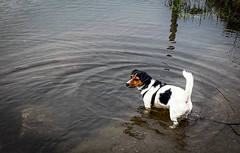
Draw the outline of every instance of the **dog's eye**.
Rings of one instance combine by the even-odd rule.
[[[138,81],[140,79],[133,79],[134,81]]]

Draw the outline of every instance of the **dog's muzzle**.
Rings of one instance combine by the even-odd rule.
[[[126,83],[126,86],[129,87],[129,83]]]

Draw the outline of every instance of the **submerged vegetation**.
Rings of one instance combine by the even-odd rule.
[[[212,17],[225,21],[227,30],[225,30],[226,34],[226,38],[230,36],[235,38],[233,44],[232,48],[228,51],[228,54],[234,64],[235,63],[240,64],[240,60],[239,62],[240,57],[239,53],[240,45],[240,10],[240,0],[166,0],[165,2],[166,6],[171,8],[172,12],[170,30],[169,40],[172,44],[176,43],[176,35],[178,27],[178,18],[182,18],[185,20],[197,18],[201,19],[200,20],[199,24],[201,24],[202,19],[205,19],[206,17],[211,18]],[[173,50],[175,49],[174,45],[172,45],[167,48],[169,50]]]
[[[218,17],[219,17],[227,22],[228,24],[232,29],[240,31],[240,0],[207,0],[207,5],[210,7],[215,8],[215,9],[217,12]]]
[[[240,0],[166,0],[166,5],[172,9],[173,13],[177,14],[180,17],[186,19],[190,17],[197,17],[201,18],[207,16],[205,15],[212,16],[216,16],[221,19],[227,22],[228,26],[235,30],[240,31]]]

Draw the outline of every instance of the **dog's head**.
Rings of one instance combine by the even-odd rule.
[[[148,82],[152,79],[146,72],[141,71],[134,69],[136,70],[133,70],[130,77],[132,78],[126,83],[127,87],[132,88],[136,87],[140,87],[144,85],[144,84]]]

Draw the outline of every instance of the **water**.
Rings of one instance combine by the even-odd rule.
[[[214,16],[201,18],[197,15],[193,18],[182,19],[165,6],[165,1],[147,0],[100,1],[52,0],[7,0],[0,2],[0,143],[0,152],[22,152],[26,153],[39,152],[177,152],[237,152],[240,148],[240,129],[239,125],[225,123],[240,123],[239,116],[240,77],[239,44],[238,32],[232,30]],[[181,73],[183,69],[191,71],[195,79],[192,98],[193,109],[188,120],[182,121],[177,129],[172,130],[167,127],[171,124],[168,111],[155,109],[149,115],[143,114],[144,110],[140,95],[136,90],[126,88],[125,83],[129,78],[130,72],[136,68],[146,71],[154,78],[166,83],[184,87],[185,81]]]

